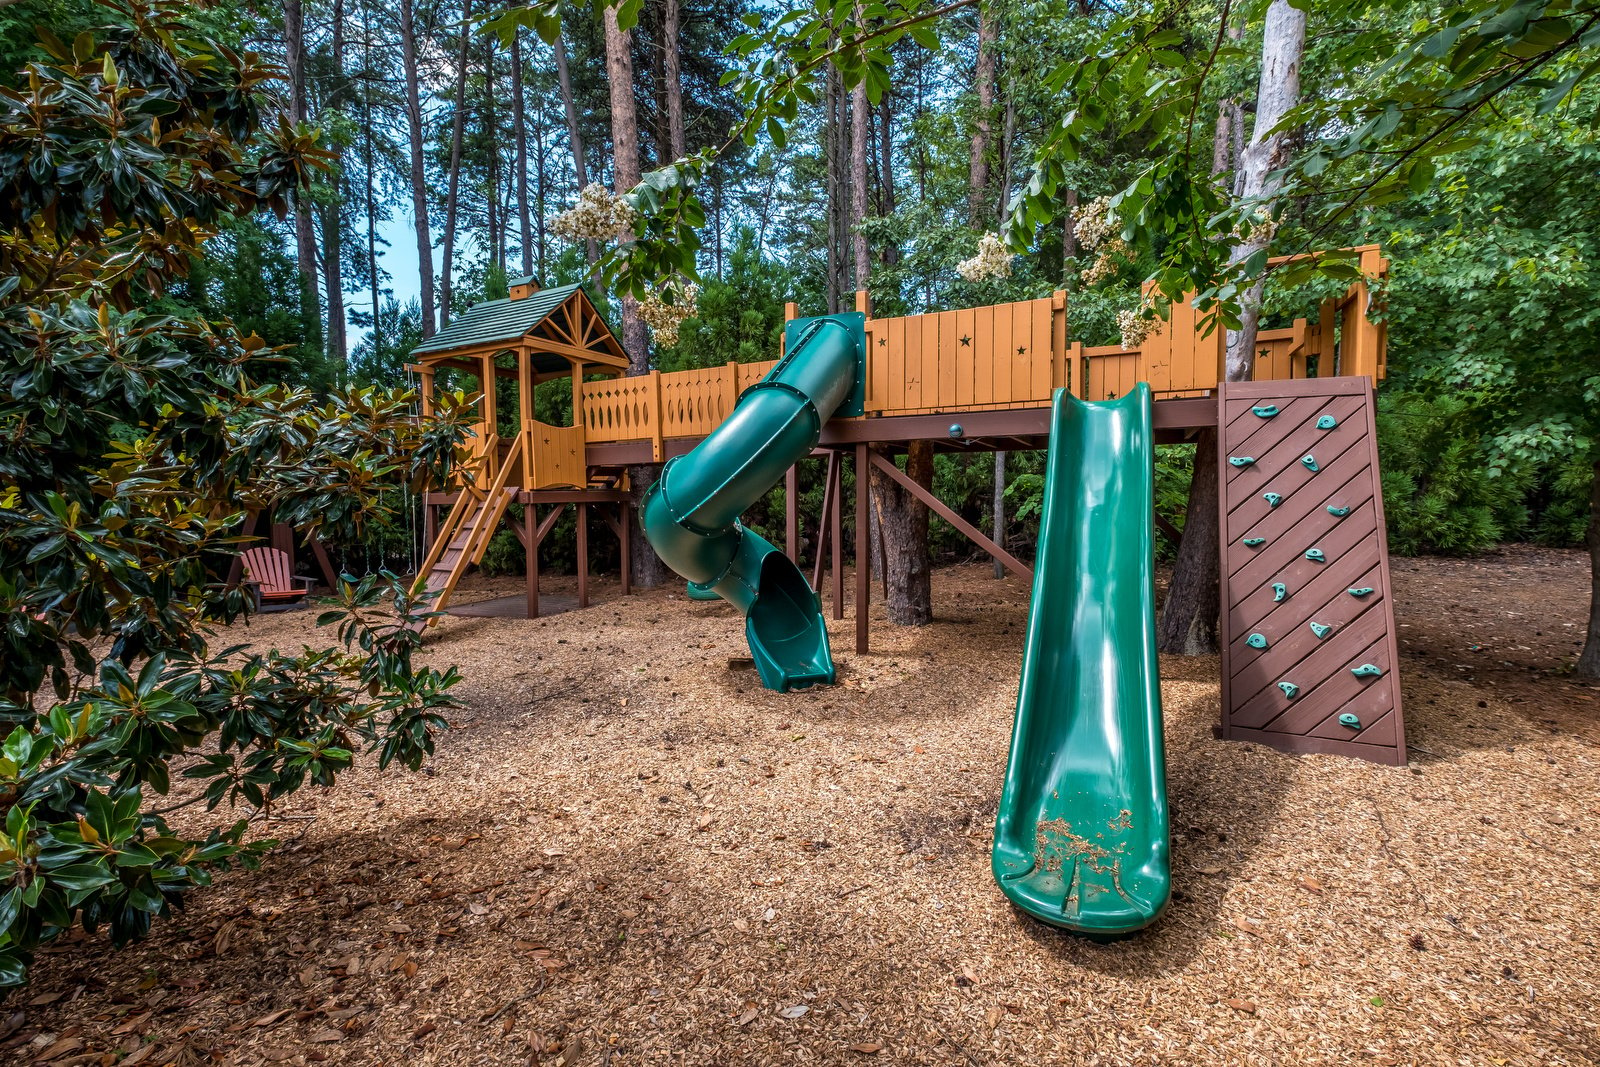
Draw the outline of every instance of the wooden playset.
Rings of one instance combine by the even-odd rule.
[[[1224,338],[1183,301],[1139,348],[1087,347],[1069,337],[1066,293],[1011,304],[875,319],[864,293],[856,294],[866,339],[859,415],[834,415],[821,426],[816,454],[828,456],[824,514],[817,518],[816,579],[831,551],[831,607],[835,618],[845,617],[842,559],[843,463],[881,470],[1019,576],[1032,579],[1032,570],[904,474],[886,455],[922,439],[945,451],[1045,449],[1056,390],[1093,402],[1119,397],[1149,382],[1154,441],[1182,443],[1204,427],[1219,427],[1223,487],[1225,698],[1223,735],[1294,750],[1347,751],[1384,762],[1403,762],[1405,749],[1393,669],[1393,634],[1371,418],[1373,385],[1385,376],[1385,329],[1369,315],[1373,295],[1365,279],[1322,305],[1318,320],[1260,333],[1255,383],[1223,384]],[[539,613],[537,547],[566,506],[579,508],[579,603],[587,603],[587,518],[590,507],[600,512],[622,543],[625,593],[633,494],[625,489],[627,468],[682,456],[731,416],[741,397],[779,361],[630,376],[623,348],[580,286],[541,289],[534,279],[521,279],[507,299],[478,304],[413,352],[427,411],[439,371],[449,368],[476,379],[484,399],[471,463],[424,501],[430,551],[417,579],[447,602],[461,577],[483,554],[511,503],[524,505],[523,519],[511,524],[528,556],[527,617]],[[534,418],[533,390],[540,382],[571,379],[573,425],[552,426]],[[856,650],[866,653],[872,560],[858,552],[853,582]],[[498,378],[516,383],[516,431],[502,439],[494,390],[482,387]],[[1316,714],[1352,688],[1344,674],[1365,665],[1378,673],[1350,677],[1365,688],[1363,711]],[[791,467],[784,546],[791,560],[798,558],[800,519]],[[1385,277],[1387,264],[1376,245],[1356,250],[1366,280]],[[1256,528],[1265,493],[1279,497],[1284,509],[1268,508],[1266,534]],[[855,494],[857,529],[871,522],[868,494]],[[1278,629],[1329,625],[1325,641]],[[1319,431],[1316,420],[1330,412],[1339,428]],[[1280,414],[1264,418],[1249,412],[1272,405]]]

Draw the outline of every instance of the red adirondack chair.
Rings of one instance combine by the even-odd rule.
[[[313,578],[292,575],[289,554],[279,549],[263,546],[247,549],[241,556],[246,580],[255,587],[258,607],[290,606],[304,599],[316,582]]]

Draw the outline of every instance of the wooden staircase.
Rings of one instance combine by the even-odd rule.
[[[456,586],[469,567],[480,562],[507,506],[517,495],[517,487],[507,485],[509,475],[521,465],[524,438],[519,434],[487,487],[483,486],[487,460],[483,458],[473,470],[464,474],[461,493],[440,529],[412,587],[414,593],[424,591],[438,594],[429,605],[430,610],[442,610],[447,604]],[[491,438],[483,451],[483,457],[496,456],[498,440]]]

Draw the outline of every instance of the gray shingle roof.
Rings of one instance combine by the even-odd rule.
[[[575,293],[581,290],[581,285],[573,284],[538,291],[521,300],[501,299],[477,304],[455,319],[445,328],[413,350],[413,356],[500,342],[513,342],[523,338]]]

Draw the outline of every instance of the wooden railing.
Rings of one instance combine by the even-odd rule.
[[[1224,372],[1225,336],[1186,301],[1174,302],[1165,321],[1136,348],[1088,347],[1067,340],[1066,293],[995,306],[867,320],[866,416],[879,417],[1041,406],[1061,386],[1088,400],[1114,399],[1145,380],[1158,397],[1195,396],[1215,389]],[[659,460],[664,439],[705,436],[731,414],[740,395],[776,365],[774,360],[583,383],[581,390],[583,431],[589,443],[649,439]],[[1317,323],[1301,319],[1288,328],[1260,332],[1257,380],[1303,378],[1310,373],[1384,376],[1384,328],[1369,318],[1370,294],[1366,282],[1357,282],[1341,298],[1324,300]],[[1382,277],[1388,266],[1375,245],[1358,249],[1361,268],[1368,277]]]
[[[1053,297],[939,313],[868,320],[868,376],[865,407],[868,415],[897,415],[1034,406],[1047,402],[1054,389],[1071,382],[1066,343],[1065,293]]]

